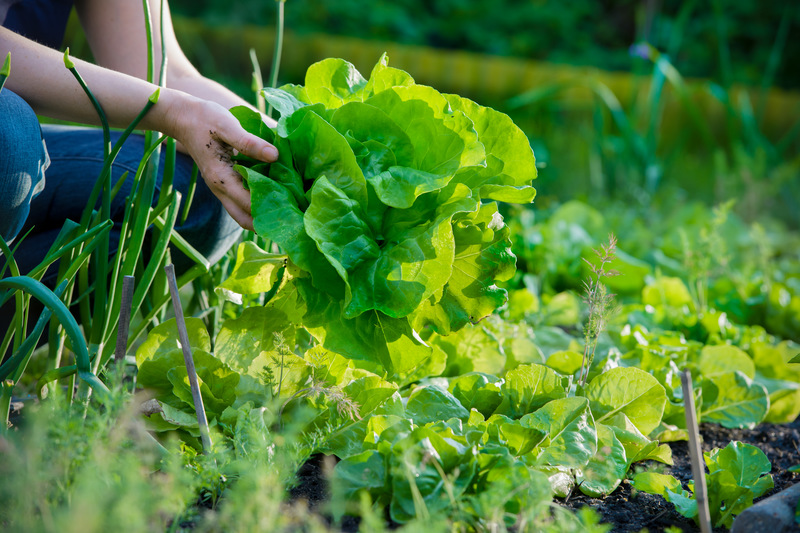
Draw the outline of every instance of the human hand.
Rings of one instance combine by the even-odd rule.
[[[244,130],[228,110],[216,103],[199,99],[180,93],[179,97],[168,103],[167,111],[169,127],[165,133],[175,138],[196,163],[210,190],[214,193],[231,216],[245,229],[253,230],[250,194],[244,187],[241,175],[233,169],[232,157],[235,151],[264,162],[272,162],[278,159],[277,149],[262,139]]]

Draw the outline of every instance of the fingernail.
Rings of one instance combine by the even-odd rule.
[[[265,160],[272,161],[276,161],[278,158],[278,152],[276,148],[270,146],[266,148],[262,151],[263,157],[264,155]]]

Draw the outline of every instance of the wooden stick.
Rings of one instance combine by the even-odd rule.
[[[694,485],[695,498],[697,503],[699,524],[702,533],[712,533],[710,514],[708,503],[708,497],[702,451],[701,451],[699,430],[696,415],[691,374],[686,369],[681,375],[681,380],[684,402],[685,414],[689,439],[689,447]]]
[[[134,290],[134,276],[129,276],[125,275],[123,279],[123,283],[121,297],[121,304],[119,322],[115,350],[115,361],[119,362],[125,358],[127,347],[133,294]]]
[[[194,363],[182,308],[173,264],[168,264],[165,268],[179,334],[180,341],[183,353],[198,421],[203,448],[209,452],[212,446],[208,423],[198,382],[196,370]]]

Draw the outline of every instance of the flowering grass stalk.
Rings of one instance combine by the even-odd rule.
[[[614,234],[609,234],[608,244],[601,244],[600,249],[594,250],[599,259],[599,264],[594,264],[585,258],[582,259],[590,266],[592,273],[589,279],[583,281],[585,292],[582,298],[588,307],[588,315],[584,328],[584,350],[579,382],[581,386],[585,386],[595,353],[599,336],[614,311],[614,294],[608,292],[607,288],[601,281],[605,278],[617,276],[620,272],[606,267],[615,259],[617,240]]]

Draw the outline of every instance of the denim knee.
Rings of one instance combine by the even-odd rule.
[[[40,127],[36,115],[29,105],[19,96],[7,89],[3,89],[0,93],[0,234],[7,242],[11,242],[18,234],[29,214],[31,200],[44,188],[44,171],[50,163],[42,139]]]

